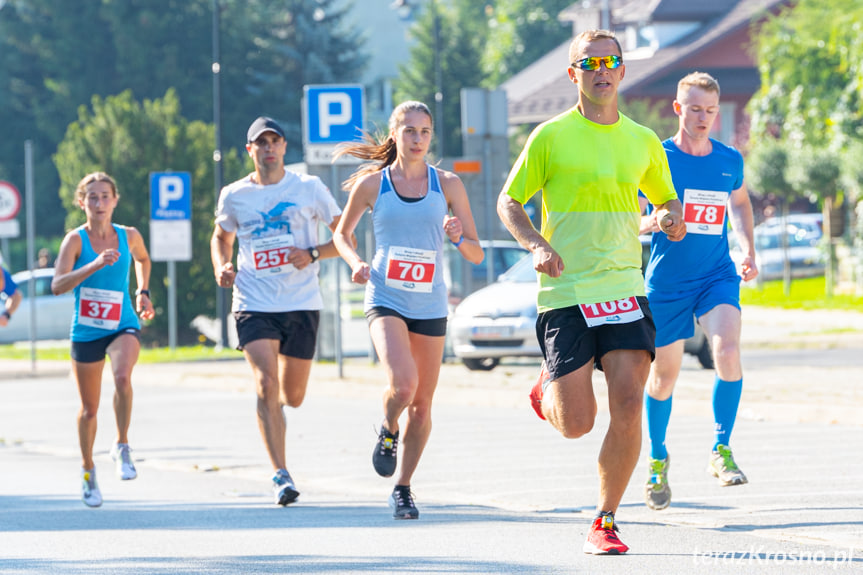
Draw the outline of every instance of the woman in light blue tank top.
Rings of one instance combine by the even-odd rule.
[[[416,519],[419,515],[409,485],[431,431],[430,409],[443,357],[447,310],[447,289],[442,274],[444,241],[449,240],[464,258],[476,264],[482,262],[483,257],[465,188],[457,176],[428,165],[425,161],[434,129],[429,108],[418,101],[399,104],[389,119],[389,132],[383,143],[372,140],[343,147],[337,154],[349,154],[373,162],[362,167],[345,182],[350,196],[333,238],[341,255],[351,267],[353,282],[367,285],[364,306],[373,343],[389,377],[389,385],[384,395],[384,417],[373,453],[373,466],[379,475],[390,477],[396,472],[399,436],[402,440],[402,464],[389,502],[395,519]],[[359,256],[350,238],[366,210],[371,210],[376,246],[371,266]],[[399,426],[399,418],[405,410],[407,415],[403,434]]]
[[[84,177],[76,188],[76,201],[86,215],[87,223],[65,235],[56,261],[52,289],[56,295],[75,290],[75,311],[71,332],[71,362],[82,405],[78,418],[78,432],[82,455],[81,485],[83,502],[92,508],[101,505],[102,497],[96,478],[93,449],[96,433],[102,376],[106,355],[110,357],[115,384],[114,405],[118,436],[110,451],[115,461],[117,475],[124,480],[134,479],[137,475],[128,444],[128,433],[132,404],[131,374],[138,357],[140,326],[136,312],[144,319],[153,319],[154,311],[148,291],[151,263],[141,235],[135,228],[112,224],[112,215],[119,198],[114,180],[105,173],[95,172]],[[130,266],[134,262],[137,283],[136,300],[134,309],[130,297]]]

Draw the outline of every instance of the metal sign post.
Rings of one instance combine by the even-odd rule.
[[[339,143],[361,140],[365,122],[364,89],[362,85],[306,85],[304,89],[303,118],[304,126],[303,137],[304,159],[309,166],[329,166],[330,190],[338,189],[338,165],[356,164],[361,161],[351,156],[344,156],[334,161],[332,155]],[[333,316],[333,341],[335,348],[335,358],[338,368],[338,375],[341,379],[343,374],[340,272],[341,261],[334,260],[331,266],[335,281],[335,303]],[[323,326],[322,334],[326,332],[326,326]]]
[[[176,261],[190,261],[192,256],[191,211],[191,175],[187,172],[155,172],[150,174],[151,217],[150,224],[150,256],[153,261],[166,261],[168,265],[168,301],[169,323],[169,345],[172,352],[176,350],[177,328],[176,295]]]

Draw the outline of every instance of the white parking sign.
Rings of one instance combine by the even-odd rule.
[[[150,174],[151,207],[150,234],[150,256],[153,261],[188,261],[192,259],[191,216],[191,178],[188,172],[155,172]]]

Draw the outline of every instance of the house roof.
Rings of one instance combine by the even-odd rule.
[[[646,54],[640,50],[625,53],[626,77],[620,88],[620,94],[641,92],[652,81],[664,76],[724,38],[750,24],[753,17],[788,0],[712,0],[708,2],[688,1],[690,14],[699,6],[702,19],[711,12],[709,6],[723,5],[726,11],[708,20],[695,31],[674,43],[651,54]],[[578,97],[577,91],[568,78],[566,71],[569,40],[500,86],[507,92],[509,124],[539,123],[575,105]],[[663,19],[682,14],[688,3],[681,0],[663,0],[654,6],[656,10],[664,10]]]

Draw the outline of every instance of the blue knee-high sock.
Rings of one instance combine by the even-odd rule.
[[[665,444],[666,432],[670,417],[672,406],[672,396],[665,400],[657,400],[645,392],[645,405],[648,424],[648,432],[651,445],[651,458],[656,459],[665,459],[668,455]]]
[[[725,381],[716,376],[713,397],[713,407],[715,423],[715,441],[713,451],[720,444],[728,446],[735,421],[742,391],[742,379],[735,381]]]

